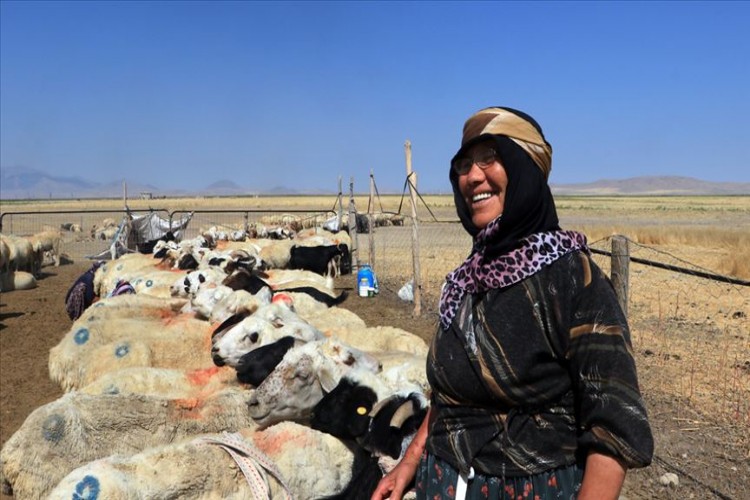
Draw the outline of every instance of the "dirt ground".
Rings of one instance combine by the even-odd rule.
[[[48,351],[59,342],[72,323],[64,311],[64,296],[69,287],[91,264],[87,260],[58,267],[45,267],[38,289],[3,293],[0,297],[0,446],[4,444],[34,409],[61,396],[62,390],[48,378]],[[739,437],[726,436],[724,443],[705,438],[699,430],[704,416],[686,414],[683,405],[678,405],[674,399],[658,393],[645,393],[657,444],[657,458],[650,468],[629,473],[622,498],[634,499],[661,498],[750,498],[749,475],[750,453],[726,448],[726,442],[740,442]],[[377,298],[359,298],[355,292],[353,275],[338,280],[339,288],[350,290],[350,296],[342,306],[355,312],[369,325],[388,325],[403,328],[429,341],[437,325],[437,317],[431,313],[415,319],[412,314],[413,305],[402,302],[392,291],[383,290]],[[703,456],[706,464],[715,468],[710,486],[694,477],[706,477],[693,469],[697,461],[687,459],[697,454]],[[677,473],[681,484],[675,489],[659,485],[658,478],[666,472]],[[637,351],[639,357],[649,355]]]

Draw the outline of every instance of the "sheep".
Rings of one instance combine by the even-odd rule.
[[[168,295],[169,286],[175,281],[178,276],[187,274],[186,272],[177,270],[166,270],[159,268],[151,256],[138,253],[124,255],[113,261],[104,263],[96,272],[94,279],[94,291],[97,296],[102,297],[106,296],[111,292],[118,281],[125,280],[136,286],[138,292],[146,291],[147,293],[158,294],[163,297]],[[163,293],[166,286],[167,294]]]
[[[59,267],[60,263],[61,247],[62,237],[59,231],[45,231],[33,235],[28,238],[36,255],[36,259],[41,263],[43,263],[45,253],[49,253],[53,260],[55,267]]]
[[[222,283],[236,290],[242,289],[247,291],[252,294],[256,294],[265,287],[281,292],[288,293],[292,292],[297,293],[304,293],[328,307],[334,306],[346,300],[348,293],[345,291],[341,292],[338,296],[334,295],[329,287],[320,287],[313,283],[306,281],[291,281],[280,284],[274,284],[262,278],[268,275],[264,272],[251,272],[245,269],[237,269],[234,273],[225,279]]]
[[[246,410],[250,394],[247,390],[231,387],[201,398],[171,399],[138,395],[99,394],[94,395],[73,391],[33,411],[18,430],[8,440],[0,452],[0,466],[3,479],[18,498],[45,498],[56,484],[72,470],[91,461],[115,454],[133,454],[150,447],[167,444],[186,437],[209,433],[256,427]]]
[[[158,498],[162,499],[209,498],[291,498],[298,500],[309,500],[323,498],[339,493],[347,483],[351,483],[353,454],[341,441],[329,435],[292,422],[284,422],[264,430],[242,429],[235,433],[207,434],[151,449],[129,456],[112,456],[90,463],[71,472],[50,493],[49,499],[68,499],[87,491],[97,491],[100,498]],[[260,482],[268,484],[259,491],[251,490],[247,480],[238,468],[227,448],[238,454],[249,449],[248,456],[263,456],[262,461],[272,468],[273,474],[258,466]]]
[[[273,371],[256,389],[249,403],[249,413],[259,426],[263,428],[284,420],[291,420],[304,423],[309,420],[313,407],[322,399],[324,390],[329,391],[333,389],[343,374],[354,365],[375,372],[381,369],[379,362],[371,356],[359,350],[332,339],[327,339],[322,341],[311,341],[289,350]]]
[[[259,256],[266,267],[274,269],[283,269],[287,267],[291,258],[291,249],[294,245],[294,241],[287,239],[275,242],[271,245],[267,245],[260,249]]]
[[[363,381],[356,370],[352,370],[342,377],[338,385],[324,397],[314,408],[310,423],[311,427],[348,441],[354,441],[362,450],[362,454],[371,460],[360,459],[364,464],[357,487],[368,494],[373,491],[384,472],[388,472],[402,456],[425,417],[427,412],[427,398],[420,392],[402,391],[383,397],[377,380]]]
[[[37,282],[33,274],[23,271],[9,271],[0,273],[0,292],[7,292],[17,290],[29,290],[37,287]]]
[[[241,313],[251,313],[261,306],[271,303],[271,292],[269,288],[264,288],[254,295],[244,290],[234,290],[224,285],[218,285],[212,284],[199,289],[198,293],[182,308],[183,313],[194,312],[198,318],[206,319],[212,324],[221,323],[231,316]]]
[[[177,316],[188,301],[183,298],[163,298],[142,294],[124,294],[115,296],[101,298],[84,311],[77,319],[75,325],[80,326],[85,326],[92,322],[116,318],[124,319],[137,317],[142,318],[160,318],[165,320]]]
[[[63,223],[61,224],[60,225],[60,229],[65,231],[74,232],[82,232],[82,228],[80,224],[74,223]]]
[[[273,343],[262,346],[248,352],[241,356],[235,368],[237,374],[237,378],[240,382],[249,384],[255,387],[259,386],[277,366],[283,358],[287,351],[294,347],[301,346],[304,342],[291,336],[285,336]]]
[[[93,318],[88,322],[77,322],[58,344],[50,350],[49,365],[50,378],[67,391],[78,388],[91,382],[103,374],[121,368],[136,366],[147,366],[192,369],[206,368],[212,365],[210,354],[210,326],[207,322],[183,315],[165,318],[120,319]]]
[[[333,245],[306,247],[307,246],[293,246],[290,251],[290,256],[289,267],[292,269],[302,269],[311,271],[324,276],[330,275],[335,277],[338,274],[335,272],[336,266],[333,266],[333,272],[331,264],[334,260],[348,253],[348,248],[342,244],[340,245]]]
[[[138,366],[119,369],[102,375],[90,383],[77,390],[82,393],[95,395],[105,394],[140,395],[171,399],[185,399],[193,397],[199,397],[231,387],[239,387],[236,372],[228,368],[213,367],[193,370],[177,368],[159,368]]]
[[[27,239],[11,235],[3,235],[2,238],[5,242],[8,249],[7,264],[6,269],[12,271],[25,271],[34,274],[38,273],[41,267],[41,262],[37,259],[31,242]]]
[[[10,270],[10,249],[9,245],[4,236],[0,233],[0,274]]]
[[[170,287],[170,293],[172,297],[194,297],[202,286],[212,283],[220,284],[228,275],[220,269],[216,268],[210,269],[206,269],[191,271],[173,281]]]
[[[243,355],[257,348],[275,342],[283,337],[291,336],[300,340],[307,341],[323,339],[323,334],[292,312],[289,307],[279,303],[272,303],[260,308],[250,315],[236,315],[229,318],[216,329],[213,335],[211,353],[214,363],[219,366],[228,365],[236,368]]]
[[[425,356],[428,349],[427,343],[419,337],[402,329],[386,326],[366,327],[359,317],[349,311],[337,308],[331,308],[308,316],[307,321],[327,336],[335,336],[343,341],[367,351],[397,351],[410,352],[416,355]]]

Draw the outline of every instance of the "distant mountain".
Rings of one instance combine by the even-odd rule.
[[[239,196],[248,194],[248,190],[229,180],[221,180],[211,184],[202,190],[200,194],[211,196]]]
[[[644,176],[617,180],[605,179],[590,183],[574,184],[552,184],[551,189],[554,195],[577,195],[581,196],[592,195],[604,196],[610,195],[750,195],[750,183],[733,183],[704,181],[689,177],[671,176]]]
[[[607,179],[589,183],[575,184],[552,184],[551,189],[555,195],[603,196],[610,195],[750,195],[750,183],[719,183],[678,176],[650,176],[616,180]],[[75,177],[55,176],[36,169],[21,167],[1,167],[0,172],[0,200],[27,199],[121,198],[123,194],[123,180],[106,183],[95,183]],[[230,180],[222,179],[198,190],[191,191],[172,189],[164,189],[148,184],[126,181],[128,198],[137,198],[143,193],[148,193],[155,197],[174,196],[239,196],[255,194],[265,194],[270,195],[335,194],[334,190],[312,189],[296,189],[284,186],[277,186],[263,190],[245,188]]]

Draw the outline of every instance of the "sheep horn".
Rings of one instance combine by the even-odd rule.
[[[413,404],[411,400],[408,400],[401,405],[399,407],[393,415],[390,422],[389,427],[400,428],[407,419],[415,414],[415,409]]]
[[[377,402],[373,407],[369,414],[369,417],[374,418],[377,414],[389,400],[391,398],[387,398]]]

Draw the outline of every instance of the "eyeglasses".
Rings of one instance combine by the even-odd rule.
[[[474,164],[475,164],[482,169],[485,169],[494,163],[497,158],[497,152],[493,149],[489,148],[481,151],[472,158],[462,157],[455,160],[452,165],[453,170],[459,175],[464,175],[468,173]]]

